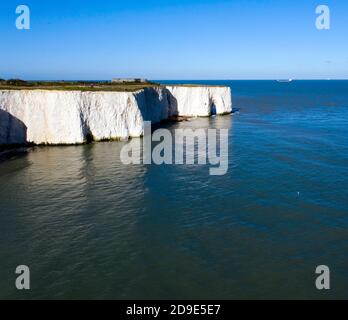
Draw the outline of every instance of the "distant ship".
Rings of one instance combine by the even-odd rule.
[[[280,79],[282,80],[277,80],[277,82],[286,83],[292,82],[294,80],[292,79]]]

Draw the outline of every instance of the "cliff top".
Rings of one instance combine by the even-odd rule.
[[[0,90],[53,90],[76,91],[108,91],[129,92],[133,92],[149,87],[161,86],[159,84],[152,82],[137,82],[139,81],[121,83],[105,82],[77,81],[25,81],[17,79],[9,80],[0,80]]]
[[[99,91],[122,92],[133,92],[141,90],[145,88],[156,87],[164,87],[165,85],[149,81],[143,82],[144,81],[122,82],[103,82],[81,81],[26,81],[18,79],[6,80],[0,79],[0,90],[53,90],[76,91]],[[170,86],[197,87],[201,87],[206,85],[186,84],[171,84]]]

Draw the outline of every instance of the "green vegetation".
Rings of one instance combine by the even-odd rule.
[[[26,81],[18,79],[14,79],[6,80],[0,79],[0,90],[54,90],[77,91],[105,91],[132,92],[140,90],[149,87],[158,87],[161,85],[153,82],[148,82],[142,83],[137,81],[120,83],[104,82],[78,81]]]
[[[221,85],[205,84],[192,84],[188,83],[186,84],[162,84],[162,86],[171,87],[175,86],[182,87],[194,88],[205,87],[226,87],[225,85]]]
[[[11,79],[9,80],[2,80],[1,83],[2,85],[17,86],[24,86],[28,84],[26,81],[19,79]]]
[[[145,88],[154,87],[164,87],[167,85],[149,81],[145,82],[138,81],[118,83],[113,82],[81,81],[26,81],[19,79],[10,79],[8,80],[0,79],[0,90],[51,90],[74,91],[95,91],[118,92],[133,92],[141,90]],[[168,84],[168,86],[195,87],[209,87],[212,85],[191,84]],[[224,87],[217,85],[213,85],[215,87]]]

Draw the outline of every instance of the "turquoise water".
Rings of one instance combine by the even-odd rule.
[[[0,164],[0,298],[36,298],[182,299],[339,298],[348,299],[348,81],[297,81],[290,83],[278,83],[274,81],[212,81],[199,83],[231,85],[233,91],[235,114],[230,116],[194,120],[167,126],[171,129],[186,127],[203,128],[229,128],[229,171],[224,177],[209,176],[208,166],[123,166],[118,158],[123,142],[91,144],[86,146],[39,148]],[[15,290],[15,267],[22,264],[29,265],[31,272],[31,291],[21,292]],[[322,292],[315,289],[315,267],[325,264],[331,269],[331,291]]]

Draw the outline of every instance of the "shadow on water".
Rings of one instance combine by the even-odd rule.
[[[237,113],[239,113],[241,109],[239,108],[232,108],[232,114]]]

